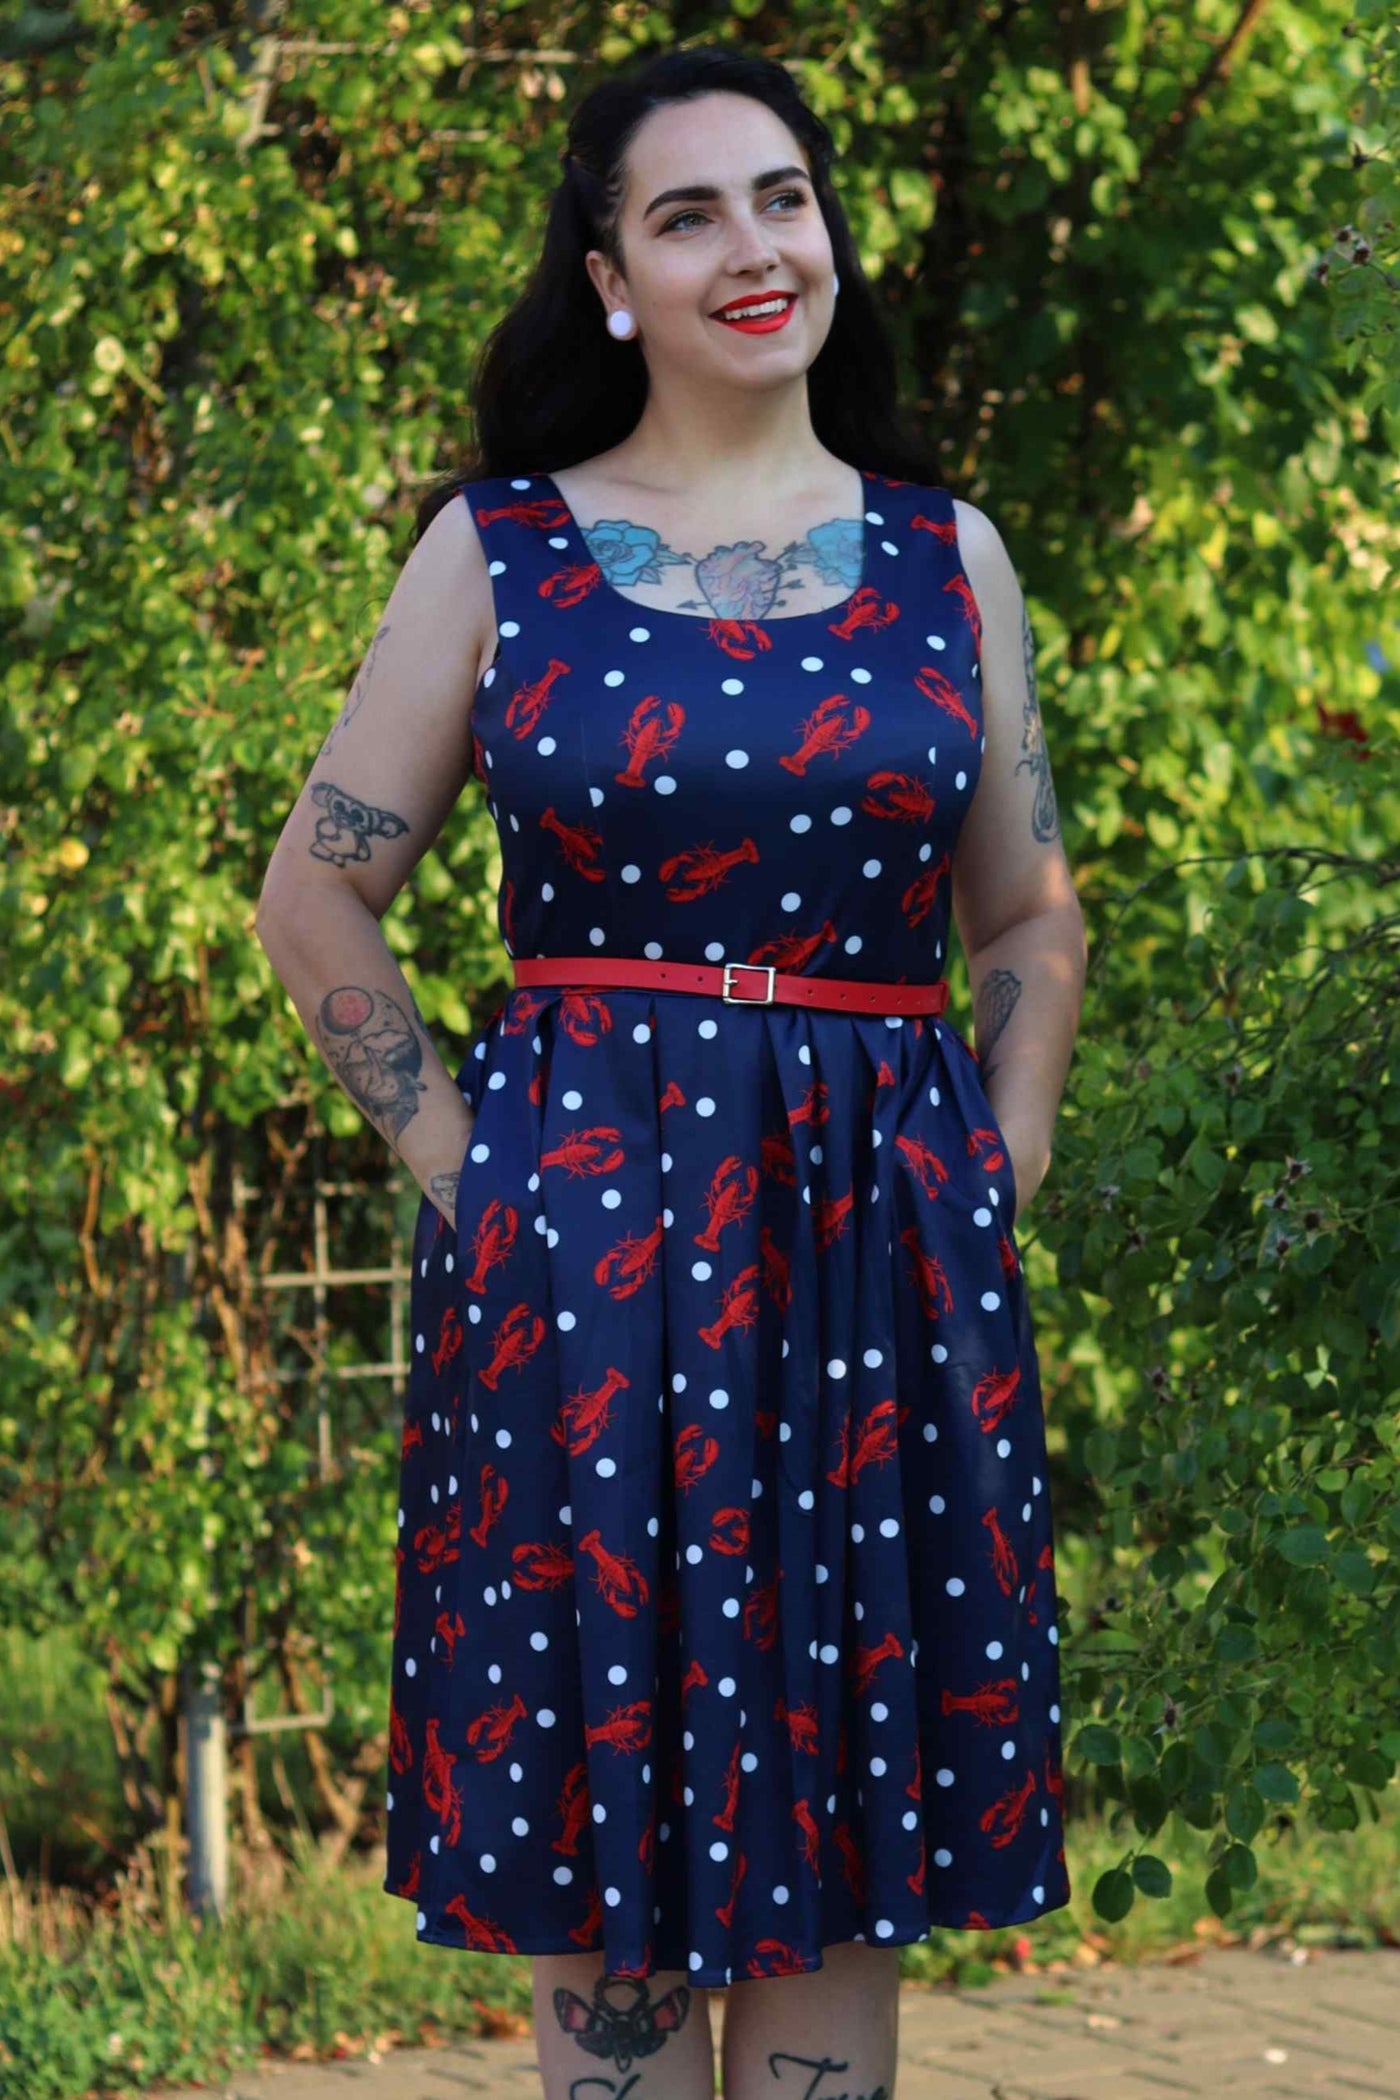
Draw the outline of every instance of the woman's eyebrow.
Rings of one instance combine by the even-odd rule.
[[[646,208],[642,215],[644,220],[660,207],[674,201],[716,201],[723,193],[715,185],[695,184],[671,189],[659,193]],[[785,166],[762,173],[754,178],[751,187],[755,193],[781,182],[796,178],[809,180],[805,170],[796,166]]]

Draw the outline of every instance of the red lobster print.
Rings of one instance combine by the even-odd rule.
[[[613,1023],[611,1007],[602,995],[590,989],[561,989],[557,1010],[562,1030],[574,1043],[591,1047],[611,1031]]]
[[[397,1775],[412,1769],[414,1761],[411,1737],[391,1691],[389,1761],[392,1769]]]
[[[994,1505],[984,1513],[980,1523],[991,1531],[992,1539],[991,1559],[995,1578],[1004,1595],[1010,1595],[1018,1580],[1018,1566],[1014,1550],[1000,1524],[997,1510]]]
[[[970,1400],[971,1411],[985,1434],[995,1430],[1016,1402],[1021,1374],[1019,1366],[1011,1372],[1002,1375],[993,1369],[982,1376],[974,1387]]]
[[[909,521],[911,529],[927,531],[942,544],[946,546],[955,546],[957,539],[957,527],[955,517],[944,520],[934,519],[919,511],[914,511]]]
[[[570,1456],[576,1457],[587,1451],[611,1422],[610,1402],[614,1394],[630,1387],[630,1382],[620,1370],[609,1366],[601,1382],[591,1391],[576,1394],[560,1405],[559,1419],[550,1425],[548,1432],[552,1440],[561,1445],[568,1439],[567,1448]]]
[[[593,1268],[594,1282],[607,1289],[614,1300],[621,1301],[635,1294],[652,1277],[664,1238],[663,1218],[658,1214],[654,1227],[643,1238],[627,1234],[604,1253]]]
[[[760,1231],[760,1254],[764,1288],[774,1305],[784,1313],[791,1304],[790,1257],[780,1249],[773,1237],[771,1226],[765,1223]]]
[[[1006,1157],[1000,1138],[995,1130],[980,1125],[971,1131],[967,1140],[967,1152],[970,1157],[981,1155],[981,1164],[987,1173],[996,1173],[1006,1164]]]
[[[728,1929],[732,1927],[736,1897],[747,1870],[747,1856],[740,1852],[736,1856],[731,1876],[729,1894],[724,1903],[716,1907],[714,1914],[718,1922]]]
[[[936,1320],[942,1312],[953,1312],[954,1300],[945,1270],[938,1258],[924,1250],[916,1226],[908,1226],[899,1234],[900,1242],[909,1249],[913,1257],[912,1279],[919,1297],[923,1315],[928,1321]]]
[[[832,1827],[832,1842],[840,1856],[842,1873],[855,1902],[863,1905],[866,1893],[866,1875],[864,1858],[847,1823],[839,1822]]]
[[[755,1262],[738,1271],[724,1288],[721,1313],[713,1323],[700,1326],[697,1331],[699,1338],[715,1350],[721,1346],[725,1335],[731,1331],[743,1331],[755,1325],[758,1317],[758,1299],[757,1282],[760,1272],[759,1264]],[[757,1182],[757,1170],[750,1170]]]
[[[451,1779],[457,1759],[441,1744],[438,1733],[439,1725],[437,1717],[429,1716],[427,1726],[422,1787],[422,1797],[426,1805],[444,1826],[443,1834],[449,1847],[456,1846],[461,1832],[461,1795]]]
[[[849,1480],[854,1481],[869,1463],[882,1464],[897,1456],[897,1418],[895,1400],[891,1397],[876,1403],[861,1423],[857,1442],[849,1464]]]
[[[801,974],[822,946],[828,946],[838,937],[835,925],[828,919],[811,935],[803,935],[795,932],[761,944],[750,952],[749,962],[757,966],[771,964],[782,974]]]
[[[821,1843],[820,1832],[807,1799],[803,1798],[795,1803],[791,1812],[802,1833],[802,1856],[805,1863],[815,1872],[819,1872]]]
[[[754,1952],[747,1965],[747,1977],[752,1980],[802,1973],[808,1968],[801,1956],[791,1945],[769,1937],[764,1937],[755,1942]]]
[[[414,1536],[413,1545],[418,1557],[419,1572],[426,1574],[434,1572],[459,1558],[461,1505],[459,1500],[448,1506],[446,1529],[431,1523],[423,1525]]]
[[[936,811],[936,801],[924,782],[915,775],[889,770],[878,770],[868,777],[866,794],[861,803],[862,811],[874,817],[925,825]]]
[[[465,1622],[460,1613],[452,1614],[444,1610],[439,1612],[434,1622],[434,1635],[442,1641],[449,1669],[451,1669],[455,1656],[456,1640],[466,1633]]]
[[[424,1436],[421,1422],[406,1423],[404,1427],[400,1445],[400,1455],[401,1461],[411,1449],[420,1449],[424,1447]]]
[[[965,725],[975,742],[979,725],[962,700],[956,685],[934,666],[925,664],[915,672],[913,682],[920,692],[954,720]]]
[[[1004,1276],[1008,1279],[1020,1273],[1020,1263],[1013,1245],[1006,1231],[998,1231],[998,1252],[999,1260]]]
[[[448,1363],[454,1359],[462,1348],[464,1337],[462,1326],[454,1306],[450,1305],[444,1309],[439,1328],[438,1340],[430,1359],[434,1375],[440,1376]]]
[[[572,1178],[613,1173],[623,1164],[626,1154],[620,1142],[620,1132],[615,1126],[595,1125],[565,1134],[556,1147],[543,1149],[540,1154],[540,1168],[564,1166]]]
[[[743,1608],[743,1636],[762,1651],[771,1649],[777,1637],[778,1629],[777,1593],[781,1575],[777,1575],[770,1583],[756,1584],[750,1589]]]
[[[852,639],[859,632],[875,632],[891,624],[899,615],[898,607],[890,601],[882,600],[874,585],[866,584],[858,589],[842,619],[828,624],[830,632],[842,639]]]
[[[613,1709],[606,1721],[595,1726],[585,1726],[585,1743],[590,1748],[600,1742],[608,1743],[615,1751],[628,1752],[648,1748],[652,1738],[649,1700],[638,1700],[626,1706]]]
[[[982,634],[981,616],[977,601],[966,576],[961,574],[955,574],[944,583],[943,590],[957,597],[962,607],[966,621],[972,632],[975,645],[980,653]]]
[[[705,637],[733,660],[751,661],[758,653],[772,649],[771,639],[759,623],[752,621],[716,618],[705,622]]]
[[[1023,1787],[1011,1789],[986,1809],[978,1819],[978,1827],[990,1837],[993,1847],[1000,1849],[1012,1842],[1020,1828],[1031,1798],[1036,1790],[1035,1774],[1028,1767]]]
[[[421,1884],[421,1849],[414,1852],[410,1864],[409,1870],[403,1881],[396,1885],[396,1892],[399,1896],[413,1898],[419,1895]]]
[[[857,1696],[863,1695],[869,1687],[870,1681],[882,1661],[889,1659],[902,1659],[905,1651],[896,1633],[890,1629],[877,1644],[857,1644],[848,1663],[848,1673],[853,1689]]]
[[[791,1746],[802,1754],[816,1755],[819,1744],[817,1709],[809,1703],[795,1709],[788,1708],[784,1699],[778,1698],[774,1707],[774,1719],[781,1725],[787,1726]]]
[[[498,1521],[509,1498],[509,1482],[503,1477],[498,1477],[492,1463],[488,1460],[481,1465],[479,1480],[479,1514],[477,1522],[469,1529],[468,1537],[479,1547],[484,1546],[487,1538]]]
[[[758,848],[753,838],[745,838],[739,845],[726,851],[718,849],[711,843],[688,849],[663,861],[658,870],[659,879],[667,885],[665,892],[668,901],[685,902],[693,901],[721,887],[734,867],[744,864],[757,864],[759,860]],[[671,881],[678,871],[683,871],[679,880]]]
[[[844,1235],[846,1225],[853,1211],[854,1197],[852,1188],[843,1197],[822,1199],[812,1206],[813,1225],[816,1245],[819,1251],[825,1251]]]
[[[951,856],[945,852],[938,862],[920,872],[910,883],[902,894],[900,904],[908,926],[912,929],[922,923],[935,906],[939,884],[949,872],[951,865]]]
[[[783,1133],[773,1133],[760,1138],[760,1166],[764,1177],[784,1187],[794,1187],[796,1182],[795,1153],[790,1136]],[[762,1236],[768,1237],[769,1228],[765,1225]]]
[[[505,725],[520,741],[533,732],[549,701],[551,686],[571,668],[558,658],[550,658],[542,676],[517,688],[507,704],[503,718]]]
[[[722,1830],[733,1832],[741,1780],[740,1766],[741,1746],[736,1740],[728,1758],[722,1783],[723,1805],[712,1817],[712,1822]]]
[[[463,1286],[480,1296],[486,1291],[485,1278],[491,1269],[504,1263],[513,1251],[518,1232],[519,1216],[517,1209],[492,1196],[473,1231],[470,1243],[473,1255],[473,1266],[463,1274]]]
[[[571,1929],[569,1936],[580,1948],[596,1949],[601,1928],[602,1912],[601,1896],[595,1879],[588,1893],[588,1907],[582,1921]]]
[[[750,1536],[750,1510],[743,1506],[726,1506],[712,1512],[710,1536],[707,1543],[712,1550],[727,1555],[739,1555],[748,1552]]]
[[[587,1765],[585,1760],[577,1760],[566,1774],[554,1806],[561,1819],[560,1833],[551,1840],[551,1850],[576,1857],[580,1848],[580,1837],[590,1820],[591,1802],[587,1781]]]
[[[708,1688],[710,1680],[708,1675],[699,1659],[695,1658],[688,1666],[680,1685],[682,1707],[683,1711],[691,1690]],[[676,1799],[681,1799],[680,1792],[677,1790]]]
[[[539,820],[540,828],[554,833],[559,841],[571,871],[592,882],[606,881],[606,870],[596,864],[602,849],[602,835],[595,828],[582,825],[570,825],[560,818],[551,805],[542,812]]]
[[[505,1931],[488,1918],[472,1913],[464,1897],[458,1895],[452,1897],[444,1906],[445,1914],[456,1917],[463,1927],[465,1949],[469,1950],[513,1955],[518,1952],[515,1942]]]
[[[531,1314],[527,1302],[521,1301],[508,1311],[493,1332],[493,1358],[480,1370],[481,1383],[493,1392],[498,1389],[502,1373],[508,1369],[520,1370],[543,1343],[547,1325],[541,1316]]]
[[[702,1478],[713,1465],[719,1454],[720,1445],[715,1438],[703,1436],[699,1423],[690,1423],[677,1434],[674,1446],[674,1474],[676,1485],[686,1492]]]
[[[468,1723],[465,1732],[467,1744],[477,1748],[478,1760],[482,1763],[495,1760],[508,1745],[518,1722],[526,1718],[527,1708],[518,1692],[508,1706],[497,1704],[486,1709]]]
[[[949,1180],[949,1170],[944,1162],[923,1140],[899,1133],[894,1140],[896,1148],[903,1157],[913,1178],[923,1193],[932,1200],[936,1200],[940,1186]]]
[[[804,777],[808,767],[816,758],[826,756],[836,757],[868,730],[871,719],[870,710],[860,704],[851,702],[845,694],[835,693],[824,698],[803,724],[802,740],[795,754],[781,753],[777,764],[797,777]]]
[[[726,1156],[713,1171],[709,1186],[703,1199],[710,1221],[705,1231],[693,1235],[694,1243],[708,1251],[719,1251],[721,1232],[747,1215],[756,1196],[759,1181],[758,1170],[751,1165],[745,1167],[737,1154]]]
[[[663,704],[658,695],[649,694],[639,701],[629,717],[621,739],[629,754],[628,767],[614,775],[615,783],[630,787],[645,788],[647,784],[645,769],[648,765],[665,760],[678,739],[685,720],[685,710],[676,702],[665,703],[665,726],[656,714]]]
[[[562,1544],[555,1542],[521,1541],[512,1548],[513,1582],[522,1590],[550,1590],[560,1588],[571,1579],[574,1569],[573,1557]]]
[[[639,1606],[649,1601],[649,1586],[633,1561],[625,1556],[615,1556],[602,1545],[600,1531],[595,1527],[578,1541],[578,1552],[587,1553],[594,1559],[598,1589],[610,1607],[621,1617],[635,1617]]]
[[[1004,1727],[1013,1724],[1019,1717],[1018,1689],[1014,1677],[981,1684],[976,1692],[958,1696],[945,1686],[941,1693],[941,1710],[944,1717],[956,1712],[969,1712],[980,1726]]]
[[[829,1089],[825,1081],[813,1080],[796,1106],[787,1110],[788,1124],[793,1128],[800,1124],[808,1123],[815,1129],[819,1129],[829,1121],[830,1113],[828,1102]]]

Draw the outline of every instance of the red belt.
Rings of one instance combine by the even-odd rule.
[[[950,992],[947,978],[921,984],[839,979],[778,972],[774,966],[739,963],[709,964],[652,961],[628,957],[586,956],[513,957],[515,985],[606,985],[719,996],[726,1003],[771,1005],[781,1003],[885,1015],[942,1014]],[[768,981],[754,991],[739,990],[733,981],[737,972]]]

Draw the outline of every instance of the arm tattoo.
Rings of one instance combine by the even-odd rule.
[[[1023,604],[1022,638],[1028,696],[1023,715],[1022,751],[1028,754],[1017,762],[1016,772],[1029,768],[1036,783],[1032,819],[1033,834],[1040,843],[1048,843],[1059,835],[1059,822],[1055,794],[1037,699],[1034,643],[1028,615]]]
[[[373,664],[381,643],[390,631],[389,622],[382,622],[376,633],[350,693],[345,702],[340,715],[325,738],[319,756],[324,758],[332,748],[342,728],[349,723],[357,712],[367,692],[372,674]]]
[[[460,1181],[460,1170],[454,1170],[450,1172],[436,1174],[430,1177],[429,1192],[432,1199],[450,1216],[455,1216],[457,1194]]]
[[[322,1001],[316,1020],[318,1040],[327,1061],[350,1097],[393,1142],[418,1112],[419,1098],[428,1089],[421,1077],[423,1048],[400,1004],[386,993],[350,984],[333,989]]]
[[[981,1077],[984,1087],[995,1069],[988,1061],[994,1046],[1007,1026],[1021,993],[1021,981],[1013,970],[1001,968],[991,970],[983,980],[976,997],[974,1017]]]
[[[395,838],[410,829],[406,821],[396,813],[369,805],[328,781],[314,783],[310,797],[324,813],[316,822],[314,839],[309,849],[311,855],[343,868],[349,861],[367,862],[371,855],[370,840],[375,836]]]
[[[632,2093],[636,2080],[626,2077],[634,2062],[654,2056],[686,2022],[692,1994],[688,1985],[677,1985],[652,2002],[647,1979],[603,1977],[594,1982],[591,2004],[568,1987],[556,1987],[553,1993],[554,2014],[563,2033],[574,2035],[581,2049],[594,2058],[613,2062],[626,2083],[620,2087],[607,2080],[608,2091]],[[590,2076],[571,2082],[570,2096],[597,2095],[603,2082]],[[630,2003],[618,2006],[609,2002],[607,1992],[621,1987],[634,1994]]]
[[[839,587],[848,598],[862,580],[865,520],[835,517],[816,527],[772,557],[765,555],[761,539],[721,543],[702,557],[676,551],[652,528],[621,518],[600,519],[581,532],[607,583],[622,594],[639,584],[661,584],[663,569],[678,567],[687,572],[676,581],[699,591],[699,597],[685,595],[663,609],[694,612],[728,620],[761,620],[785,603],[784,591],[804,591],[803,567],[815,576],[818,587]]]

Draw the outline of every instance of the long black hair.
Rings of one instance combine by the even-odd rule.
[[[895,479],[937,485],[941,474],[934,447],[909,424],[899,399],[896,357],[829,173],[836,149],[829,128],[804,102],[788,70],[777,61],[711,44],[667,50],[591,87],[568,123],[562,178],[550,199],[542,250],[524,290],[484,343],[470,383],[476,444],[453,472],[426,492],[417,504],[415,542],[458,488],[474,479],[563,469],[619,444],[636,426],[645,404],[648,378],[638,338],[620,342],[610,336],[584,257],[595,246],[625,275],[618,227],[628,148],[643,119],[657,107],[720,91],[749,95],[774,110],[804,149],[840,283],[830,331],[807,375],[812,426],[821,445],[847,463]]]

